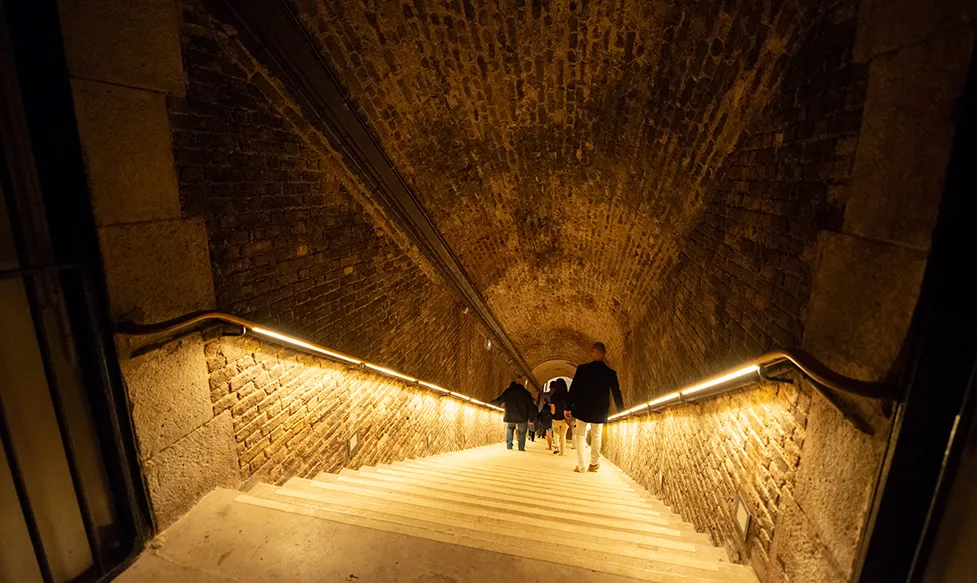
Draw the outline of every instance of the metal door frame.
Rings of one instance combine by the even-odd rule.
[[[147,496],[137,459],[134,433],[110,327],[98,239],[90,204],[56,2],[52,0],[0,0],[0,41],[5,45],[0,66],[4,73],[0,87],[0,126],[5,134],[0,145],[0,171],[21,268],[0,273],[0,278],[19,278],[24,282],[61,436],[95,566],[81,580],[94,580],[112,576],[140,551],[152,532]],[[100,446],[98,452],[108,475],[110,493],[122,531],[123,546],[110,552],[97,548],[92,521],[66,429],[66,416],[53,373],[45,325],[38,315],[38,298],[40,293],[55,295],[69,325],[73,342],[70,347],[75,356]],[[0,432],[41,571],[47,581],[51,576],[12,448],[7,424],[0,403]]]

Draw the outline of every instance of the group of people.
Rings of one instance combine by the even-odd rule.
[[[569,387],[562,378],[551,383],[551,391],[535,399],[525,386],[527,379],[524,375],[518,376],[492,404],[505,406],[506,446],[511,451],[516,440],[519,451],[524,451],[530,423],[535,423],[535,429],[546,433],[549,448],[557,455],[565,455],[567,431],[571,430],[577,457],[576,472],[599,471],[603,424],[607,421],[612,396],[619,411],[624,409],[623,401],[616,372],[605,364],[606,348],[603,343],[597,342],[590,347],[592,361],[577,368]],[[587,459],[587,431],[589,427],[591,437],[589,463]]]

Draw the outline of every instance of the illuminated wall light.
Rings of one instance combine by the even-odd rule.
[[[611,421],[633,413],[645,408],[651,408],[683,398],[687,395],[693,394],[738,378],[756,373],[760,370],[758,365],[751,365],[716,378],[701,383],[682,390],[670,393],[628,410],[611,416],[608,420]]]
[[[715,379],[710,380],[680,391],[681,395],[683,396],[704,390],[731,380],[757,372],[760,368],[756,365],[752,365]]]
[[[648,407],[652,407],[672,401],[678,399],[680,396],[679,392],[674,392],[648,402],[647,405]]]
[[[301,347],[305,349],[358,365],[363,364],[360,360],[338,353],[330,351],[294,338],[275,332],[258,327],[253,327],[252,330],[256,333],[282,341],[286,343]]]
[[[419,381],[419,384],[439,392],[447,394],[451,392],[439,386],[434,384],[423,381]]]
[[[379,372],[405,380],[409,382],[419,382],[418,380],[412,377],[405,375],[393,370],[380,366],[369,363],[363,363],[366,367]]]
[[[252,327],[251,330],[256,333],[307,350],[357,365],[362,365],[372,370],[410,382],[416,383],[444,394],[448,394],[461,400],[475,404],[498,411],[504,411],[504,409],[472,398],[466,395],[445,389],[435,384],[419,380],[415,378],[384,367],[356,359],[340,353],[334,352],[286,335],[259,327]]]

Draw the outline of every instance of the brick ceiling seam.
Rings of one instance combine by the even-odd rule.
[[[284,82],[290,91],[326,130],[326,135],[358,177],[395,217],[398,225],[453,286],[519,368],[538,386],[529,364],[499,322],[434,224],[427,216],[410,189],[370,131],[347,100],[339,84],[291,10],[285,3],[268,0],[244,7],[232,2],[223,2],[220,11],[235,24],[239,31],[248,35],[257,51]]]

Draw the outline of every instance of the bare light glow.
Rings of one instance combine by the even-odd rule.
[[[400,373],[391,369],[376,365],[367,362],[363,362],[366,367],[391,376],[405,380],[409,382],[418,382],[418,380],[412,377]]]
[[[505,411],[501,408],[472,398],[466,395],[445,389],[437,385],[423,381],[388,368],[360,360],[337,352],[331,351],[310,343],[270,330],[255,326],[250,328],[253,332],[309,351],[327,356],[331,358],[357,365],[361,365],[374,371],[412,383],[416,383],[441,393],[450,395],[458,399],[498,411]]]
[[[648,402],[648,406],[652,407],[674,400],[679,398],[680,396],[679,392],[673,392]]]
[[[670,393],[609,417],[610,421],[632,414],[646,408],[652,408],[662,404],[681,399],[688,395],[725,383],[731,380],[759,372],[759,365],[751,365],[727,374],[720,377],[714,378],[681,390]]]
[[[252,330],[256,333],[263,335],[315,352],[358,365],[364,363],[357,359],[338,353],[327,350],[300,340],[292,337],[258,327],[253,327]]]
[[[752,365],[711,380],[710,380],[680,391],[682,396],[701,391],[740,377],[757,372],[760,368],[756,365]]]
[[[419,381],[419,384],[439,392],[446,393],[446,394],[451,392],[439,386],[434,384],[423,381]]]

